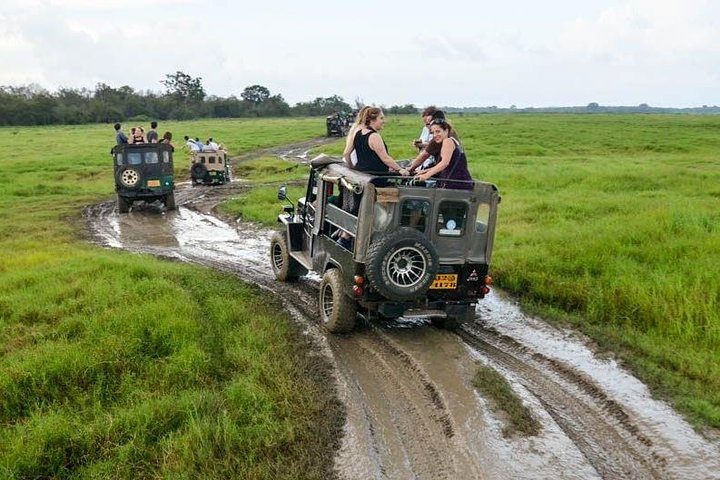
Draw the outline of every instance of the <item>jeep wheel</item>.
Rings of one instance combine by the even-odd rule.
[[[204,164],[198,163],[194,163],[191,168],[191,179],[200,181],[204,179],[207,173],[207,169]]]
[[[140,173],[137,169],[130,167],[125,167],[119,171],[117,177],[118,182],[125,187],[135,189],[133,188],[138,188],[141,184],[141,177]]]
[[[127,213],[129,212],[132,201],[123,197],[119,195],[118,194],[117,201],[118,213]]]
[[[307,274],[307,269],[289,255],[289,251],[286,236],[280,232],[276,232],[271,239],[270,254],[271,265],[276,278],[281,281],[292,282],[297,281],[299,277]]]
[[[349,332],[354,328],[357,309],[356,302],[346,295],[342,283],[342,278],[338,269],[333,268],[325,272],[321,283],[319,297],[320,315],[324,326],[326,330],[332,333],[338,333]]]
[[[428,239],[416,229],[408,227],[400,227],[377,239],[368,249],[367,256],[366,274],[371,285],[382,295],[386,298],[394,300],[411,300],[424,294],[435,278],[439,264],[437,252]]]
[[[167,210],[175,210],[176,206],[174,192],[171,192],[165,196],[164,203]]]

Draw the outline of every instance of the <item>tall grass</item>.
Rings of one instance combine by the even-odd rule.
[[[113,197],[112,167],[108,153],[113,140],[112,126],[0,128],[0,143],[16,146],[0,156],[0,323],[0,478],[325,478],[331,475],[333,453],[342,412],[326,385],[327,364],[306,354],[308,347],[281,308],[260,291],[229,276],[204,269],[120,251],[110,251],[91,246],[83,238],[82,207]],[[314,119],[272,121],[186,122],[160,126],[179,135],[211,136],[227,144],[233,153],[307,139],[324,133],[322,121]],[[178,171],[186,167],[183,152],[179,148],[175,155]]]

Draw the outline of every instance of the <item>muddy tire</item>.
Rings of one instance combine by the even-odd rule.
[[[117,200],[117,204],[118,212],[121,213],[127,213],[129,212],[132,201],[123,197],[119,195],[118,194]]]
[[[408,227],[400,227],[375,240],[368,249],[367,256],[366,272],[370,285],[386,298],[393,300],[411,300],[424,295],[435,278],[439,264],[437,252],[428,239],[416,229]]]
[[[324,328],[331,333],[340,333],[349,332],[354,328],[357,309],[357,304],[353,299],[346,295],[343,287],[341,274],[338,269],[333,268],[325,272],[320,286],[319,299],[320,315]]]
[[[120,169],[117,174],[117,182],[124,187],[131,189],[135,189],[139,188],[142,184],[142,177],[139,170],[135,168],[126,166]]]
[[[165,196],[164,203],[167,210],[174,210],[176,209],[176,205],[174,193],[173,191]]]
[[[289,250],[286,235],[280,232],[276,232],[271,239],[270,252],[270,259],[273,272],[278,280],[288,282],[292,282],[297,281],[299,277],[307,274],[307,269],[289,255]]]
[[[196,163],[192,165],[190,170],[191,174],[191,178],[195,181],[199,182],[203,181],[207,173],[207,169],[204,164]]]

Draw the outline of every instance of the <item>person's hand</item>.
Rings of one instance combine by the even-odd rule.
[[[432,175],[431,176],[427,170],[416,175],[415,176],[414,178],[419,181],[423,181],[424,182],[428,180]]]
[[[409,170],[405,168],[401,168],[399,171],[399,173],[403,176],[408,176],[410,175],[410,171]]]

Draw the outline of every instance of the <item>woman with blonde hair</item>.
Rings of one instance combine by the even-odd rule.
[[[404,176],[409,175],[409,171],[398,164],[389,154],[387,150],[387,146],[378,132],[384,127],[385,121],[384,115],[381,109],[377,107],[369,107],[364,113],[360,120],[362,128],[359,128],[354,134],[352,149],[348,156],[354,151],[357,155],[357,163],[354,168],[359,171],[370,172],[378,174],[387,174],[388,171],[397,172]]]
[[[353,168],[357,162],[357,155],[354,149],[353,145],[356,132],[360,129],[364,123],[367,111],[371,107],[367,106],[363,106],[359,111],[346,137],[346,144],[342,156],[343,159],[349,168]]]

